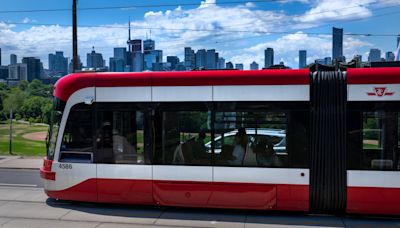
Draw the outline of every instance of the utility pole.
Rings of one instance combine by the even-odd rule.
[[[77,0],[73,0],[72,14],[73,24],[72,32],[73,38],[73,72],[76,72],[78,68],[78,53],[77,34]]]
[[[13,115],[13,111],[11,107],[10,112],[10,122],[9,137],[9,154],[12,155],[12,125]]]

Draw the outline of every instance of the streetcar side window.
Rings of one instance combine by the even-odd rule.
[[[93,130],[92,126],[93,115],[91,106],[83,104],[77,104],[71,108],[66,125],[65,126],[60,152],[60,161],[65,162],[72,162],[87,163],[92,162],[93,150]]]
[[[356,104],[354,109],[349,114],[350,121],[348,126],[349,130],[348,137],[349,141],[348,164],[349,169],[374,170],[400,170],[399,159],[399,135],[400,131],[399,126],[399,112],[392,110],[391,106],[383,104],[380,104],[379,109],[375,109],[375,107],[370,107],[368,111],[361,109],[357,110],[358,104]]]
[[[222,166],[243,166],[274,167],[288,167],[288,155],[285,144],[287,127],[287,118],[286,113],[282,112],[254,111],[237,111],[235,112],[215,112],[215,126],[216,140],[215,155],[215,164]]]
[[[163,110],[156,113],[156,137],[157,145],[153,160],[155,164],[170,165],[211,165],[211,156],[212,156],[210,143],[211,139],[211,135],[210,120],[211,112],[206,110],[190,110],[190,106],[185,109],[189,111],[181,111],[184,107],[179,110]]]
[[[116,105],[110,106],[106,104],[96,104],[96,132],[95,136],[96,142],[96,150],[94,159],[96,163],[115,164],[145,164],[144,147],[144,134],[145,134],[144,130],[145,115],[143,111],[137,110],[138,109],[134,104]]]
[[[363,169],[382,170],[394,170],[398,169],[397,159],[398,153],[398,129],[397,131],[398,124],[395,122],[399,121],[397,117],[398,113],[393,112],[376,111],[378,112],[363,112],[363,126],[362,130],[363,142],[362,140],[363,147],[361,163]]]

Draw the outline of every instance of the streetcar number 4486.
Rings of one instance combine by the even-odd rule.
[[[59,168],[62,169],[72,169],[72,164],[59,164]]]

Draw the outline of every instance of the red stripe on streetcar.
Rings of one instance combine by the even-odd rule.
[[[135,204],[153,204],[169,206],[202,207],[225,208],[258,209],[256,210],[276,210],[307,211],[308,207],[309,185],[303,185],[269,184],[245,183],[217,182],[186,181],[142,180],[114,179],[94,179],[94,178],[82,182],[65,190],[57,191],[46,191],[47,195],[53,198],[68,200],[84,201],[108,203]]]
[[[400,82],[400,67],[393,67],[389,68],[354,68],[347,69],[347,80],[348,84],[399,84]]]
[[[371,214],[394,215],[400,215],[400,188],[361,187],[347,187],[347,212],[357,214]]]

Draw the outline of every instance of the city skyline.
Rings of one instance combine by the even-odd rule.
[[[86,68],[95,68],[103,71],[124,72],[135,72],[147,70],[154,71],[175,70],[212,69],[237,69],[241,70],[245,69],[245,64],[241,63],[237,63],[229,61],[225,67],[225,59],[214,49],[200,49],[196,51],[187,46],[183,49],[184,57],[181,62],[179,56],[165,56],[165,62],[162,56],[163,50],[155,50],[156,41],[151,39],[136,39],[132,40],[129,33],[127,43],[127,47],[113,47],[114,54],[109,59],[109,66],[101,53],[96,53],[94,45],[92,51],[86,54],[86,66],[79,61],[79,69]],[[27,63],[23,62],[27,59],[36,59],[35,72],[38,72],[39,78],[45,75],[51,77],[55,76],[60,77],[72,71],[70,58],[64,57],[64,51],[55,51],[55,54],[51,53],[48,54],[48,69],[44,69],[43,64],[40,58],[23,56],[21,64],[18,62],[17,55],[11,53],[9,57],[11,63],[9,70],[9,78],[14,80],[18,78],[28,79],[30,82],[34,77],[26,75],[25,71],[31,74]],[[298,68],[302,68],[311,63],[316,63],[328,65],[333,63],[334,50],[336,45],[336,53],[343,53],[343,46],[337,45],[335,40],[341,40],[343,35],[343,29],[333,27],[332,34],[332,56],[316,59],[309,62],[307,59],[307,50],[298,50],[299,56],[299,64]],[[391,51],[386,52],[376,48],[371,48],[365,62],[395,61],[395,54]],[[268,47],[264,51],[264,68],[270,67],[276,64],[284,64],[283,60],[278,62],[274,59],[275,55],[273,48]],[[259,69],[258,63],[254,61],[249,64],[248,69]],[[362,62],[362,55],[358,54],[347,60],[355,59],[359,62]],[[342,61],[344,57],[336,54],[338,60]],[[0,61],[2,55],[0,47]]]
[[[377,2],[373,1],[360,5],[356,2],[337,1],[327,6],[328,1],[289,1],[265,3],[246,2],[226,5],[210,0],[204,2],[194,1],[192,5],[158,7],[96,11],[80,11],[78,17],[79,56],[85,56],[94,46],[107,61],[113,54],[113,47],[126,46],[127,21],[131,16],[132,39],[145,39],[146,36],[158,42],[158,49],[163,50],[163,56],[177,56],[181,59],[185,58],[180,48],[189,46],[195,49],[216,49],[229,61],[243,63],[247,70],[252,60],[263,64],[264,49],[268,47],[274,48],[276,62],[284,61],[289,67],[298,68],[298,50],[306,49],[308,62],[315,59],[331,56],[331,36],[328,35],[332,27],[344,28],[344,33],[381,33],[398,34],[400,31],[392,31],[397,17],[390,11],[399,6],[393,1],[388,0]],[[46,68],[48,54],[60,50],[64,51],[65,56],[71,58],[71,49],[70,16],[68,12],[51,13],[5,14],[0,15],[0,29],[5,38],[0,41],[5,57],[12,53],[21,56],[36,56],[43,60]],[[383,54],[388,51],[395,52],[396,40],[391,37],[369,36],[351,36],[345,35],[343,39],[344,54],[348,60],[358,53],[366,57],[371,48],[379,48]],[[70,1],[53,2],[44,0],[43,4],[35,5],[25,0],[15,0],[21,4],[6,0],[1,3],[4,10],[15,10],[15,5],[22,5],[26,8],[70,8]],[[94,7],[92,2],[80,1],[78,7]],[[107,1],[101,0],[96,2],[95,6],[110,5]],[[114,5],[127,5],[122,1],[114,1]],[[148,4],[160,4],[160,1],[150,0]],[[389,24],[384,28],[375,25],[382,23]],[[273,33],[281,31],[290,33],[286,34]],[[377,16],[381,14],[388,14],[382,18]],[[7,64],[9,60],[4,58],[3,63]],[[366,30],[366,25],[374,30]],[[81,58],[86,66],[86,58]],[[8,21],[21,23],[12,24]],[[83,27],[89,24],[93,27]]]

